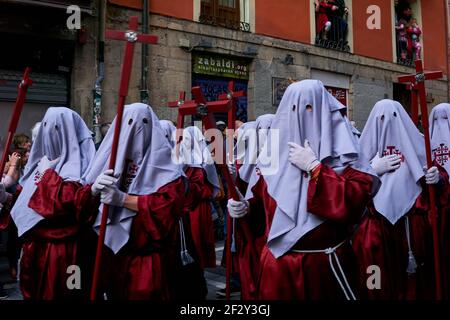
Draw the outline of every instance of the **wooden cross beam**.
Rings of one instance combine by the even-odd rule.
[[[203,124],[206,130],[212,129],[216,129],[216,122],[214,117],[214,113],[228,113],[228,119],[233,119],[228,121],[229,133],[228,131],[229,141],[232,145],[232,132],[234,128],[235,98],[241,93],[228,92],[226,97],[221,100],[207,102],[200,87],[193,87],[192,92],[193,100],[189,101],[185,101],[185,95],[180,92],[180,99],[176,102],[169,103],[169,107],[178,107],[177,136],[177,141],[179,141],[180,129],[184,128],[184,117],[190,115],[200,116]],[[230,285],[232,262],[231,245],[232,223],[231,218],[228,214],[227,221],[227,232],[226,259],[226,298],[230,300]],[[223,176],[227,182],[229,195],[235,200],[240,200],[233,180],[227,167],[226,154],[222,152],[222,160],[217,164],[221,171]]]
[[[399,76],[397,80],[401,83],[408,83],[407,89],[411,91],[411,107],[412,119],[416,126],[418,125],[418,115],[419,111],[418,102],[419,87],[419,83],[423,83],[426,79],[427,80],[439,79],[443,77],[442,71],[423,72],[423,69],[421,60],[415,60],[416,68],[416,74],[410,75]]]

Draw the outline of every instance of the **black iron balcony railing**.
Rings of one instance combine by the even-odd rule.
[[[348,52],[350,51],[350,47],[347,40],[348,28],[348,23],[346,18],[338,16],[332,15],[328,15],[328,19],[331,24],[331,26],[328,31],[323,28],[316,34],[315,45],[329,49],[330,49]]]
[[[246,22],[236,20],[228,19],[218,16],[211,15],[201,14],[198,20],[202,23],[211,25],[224,27],[230,29],[236,30],[240,30],[246,32],[250,32],[250,24]]]

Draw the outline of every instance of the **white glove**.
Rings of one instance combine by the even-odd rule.
[[[46,157],[48,156],[43,156],[41,160],[39,162],[37,168],[37,170],[42,176],[46,170],[50,169],[54,169],[58,163],[60,158],[59,157],[51,161]]]
[[[320,164],[314,152],[309,145],[309,141],[305,140],[305,147],[301,147],[301,146],[293,142],[287,142],[290,148],[289,153],[289,160],[292,164],[296,166],[301,170],[308,172],[312,171],[316,167]]]
[[[375,158],[372,160],[371,165],[375,172],[376,172],[378,176],[382,176],[384,174],[388,172],[397,170],[400,167],[401,163],[401,158],[397,155],[388,155],[384,157],[380,158],[377,153]]]
[[[100,199],[102,203],[118,207],[123,207],[127,194],[119,190],[116,185],[113,185],[109,186],[105,186],[100,195]]]
[[[6,202],[8,198],[8,193],[6,191],[5,187],[3,183],[0,183],[0,203],[2,204]]]
[[[227,164],[228,170],[230,174],[233,179],[233,181],[236,181],[237,176],[237,172],[236,165],[234,164]]]
[[[428,169],[427,169],[425,165],[424,170],[426,172],[425,176],[426,184],[436,184],[439,182],[440,178],[439,171],[437,167],[435,166],[433,166]]]
[[[231,198],[228,201],[228,202],[227,206],[230,217],[235,218],[241,218],[245,216],[248,213],[249,209],[249,201],[245,200],[241,193],[236,189],[237,192],[241,200],[237,201]]]
[[[97,177],[94,183],[91,187],[91,192],[93,196],[97,196],[105,187],[111,186],[116,183],[118,179],[117,178],[113,176],[113,169],[108,169]]]

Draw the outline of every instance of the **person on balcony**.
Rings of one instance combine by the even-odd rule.
[[[331,28],[332,23],[329,19],[329,14],[330,12],[338,10],[338,7],[332,4],[327,0],[315,0],[316,20],[316,34],[319,39],[328,40],[328,34]]]
[[[347,39],[348,25],[346,18],[349,12],[349,10],[345,3],[345,0],[330,0],[329,3],[334,5],[338,8],[333,13],[331,17],[329,16],[330,20],[332,21],[331,34],[330,38],[335,41],[342,45],[347,45],[346,37]]]
[[[420,37],[422,33],[422,31],[417,22],[417,18],[412,18],[409,27],[407,28],[408,38],[408,50],[415,59],[421,59],[421,54],[422,46],[420,42]]]

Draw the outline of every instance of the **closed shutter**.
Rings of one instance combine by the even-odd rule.
[[[67,77],[68,76],[55,74],[37,73],[32,72],[30,76],[33,82],[32,86],[29,88],[26,99],[27,102],[61,105],[67,105],[68,103],[69,91]],[[17,87],[23,75],[23,71],[0,70],[0,101],[15,101],[17,95],[18,89]]]

